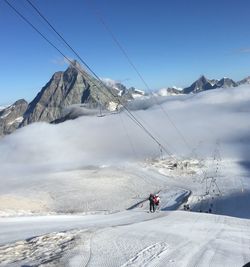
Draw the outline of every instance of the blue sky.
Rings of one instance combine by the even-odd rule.
[[[91,0],[31,0],[50,21],[55,27],[79,53],[88,64],[100,77],[123,81],[125,85],[145,89],[144,85],[105,29],[95,14],[95,10],[99,10],[101,15],[140,72],[150,88],[155,89],[174,85],[182,87],[189,85],[202,74],[210,78],[232,77],[235,81],[250,75],[250,18],[249,14],[250,6],[250,0],[211,0],[207,1],[195,0]],[[18,17],[2,0],[0,7],[1,43],[0,41],[1,61],[0,105],[10,103],[20,98],[30,101],[48,81],[53,73],[67,68],[61,55],[48,44],[29,26]],[[58,41],[32,10],[25,0],[8,0],[45,34],[69,57],[74,58],[73,54]]]

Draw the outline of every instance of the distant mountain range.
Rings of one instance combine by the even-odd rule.
[[[132,87],[128,89],[123,84],[108,80],[101,81],[88,74],[80,65],[76,60],[64,71],[56,72],[45,86],[41,90],[34,99],[29,103],[23,99],[17,101],[13,104],[3,109],[0,109],[0,135],[10,134],[15,130],[31,123],[41,121],[52,123],[59,123],[70,119],[74,119],[80,116],[88,114],[96,114],[98,109],[109,111],[118,111],[121,106],[134,99],[146,95],[143,91],[136,89]],[[156,94],[161,96],[183,94],[198,93],[207,90],[219,88],[235,87],[244,84],[250,84],[250,76],[238,82],[234,82],[232,79],[226,78],[219,80],[210,80],[202,76],[189,86],[183,89],[179,89],[174,87],[160,90]],[[79,110],[79,105],[84,108]]]
[[[250,84],[250,76],[238,82],[233,81],[232,79],[228,78],[225,77],[219,80],[215,79],[208,79],[203,75],[188,87],[187,87],[183,89],[177,89],[173,87],[168,88],[159,90],[158,93],[160,95],[171,95],[184,94],[197,93],[208,90],[220,88],[225,88],[234,87],[245,84]]]

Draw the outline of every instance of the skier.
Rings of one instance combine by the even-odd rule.
[[[155,206],[154,199],[154,195],[151,193],[149,197],[150,211],[151,212],[155,212]]]
[[[156,207],[156,209],[159,209],[160,198],[158,194],[157,193],[154,197],[154,203]]]

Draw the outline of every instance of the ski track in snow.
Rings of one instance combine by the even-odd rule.
[[[135,256],[120,267],[127,267],[131,266],[132,267],[141,266],[143,267],[153,263],[154,260],[161,257],[161,254],[165,252],[167,250],[168,246],[166,243],[162,242],[163,243],[157,243],[147,247],[141,251]]]

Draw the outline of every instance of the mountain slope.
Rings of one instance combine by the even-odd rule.
[[[102,108],[103,110],[112,111],[119,109],[120,103],[125,104],[129,101],[145,95],[145,92],[138,90],[133,87],[128,89],[121,83],[108,79],[98,80],[93,77],[84,70],[77,61],[73,61],[71,65],[64,71],[56,72],[49,81],[29,104],[26,101],[21,103],[17,102],[10,107],[0,110],[0,135],[8,134],[20,127],[36,122],[43,121],[51,123],[58,123],[77,118],[77,117],[91,114],[97,116],[97,108]],[[250,83],[250,76],[238,82],[234,82],[231,78],[223,78],[219,80],[213,79],[208,79],[204,76],[202,76],[189,86],[181,90],[174,87],[160,90],[156,93],[160,96],[195,93],[218,88],[227,88]]]
[[[217,88],[223,88],[236,87],[237,85],[237,83],[232,80],[232,79],[224,77],[225,78],[223,78],[216,83]]]
[[[243,84],[245,83],[245,79],[240,82],[242,83],[237,83],[235,82],[231,79],[225,77],[219,80],[213,79],[211,80],[207,79],[203,74],[201,77],[188,87],[184,88],[182,91],[182,93],[186,94],[193,93],[197,93],[208,90],[219,88],[224,88],[235,87],[241,84]]]
[[[250,76],[247,77],[236,83],[239,85],[243,85],[246,84],[244,85],[250,84]]]
[[[12,132],[19,127],[20,123],[23,121],[23,117],[26,110],[28,106],[28,103],[23,99],[21,99],[17,101],[12,105],[0,111],[0,136],[3,135],[8,134]]]
[[[65,72],[60,71],[55,73],[50,80],[42,89],[32,102],[29,105],[27,110],[24,115],[24,119],[22,126],[38,121],[42,121],[51,122],[65,116],[64,111],[65,107],[75,104],[86,103],[91,107],[97,107],[99,103],[104,107],[109,108],[111,102],[114,102],[116,107],[118,104],[118,99],[113,95],[117,96],[117,90],[112,89],[111,87],[105,86],[82,69],[80,65],[75,61]]]
[[[185,94],[193,93],[197,93],[203,91],[217,88],[216,84],[214,84],[214,81],[210,80],[208,80],[205,76],[201,76],[201,77],[188,87],[184,88],[182,92]]]

